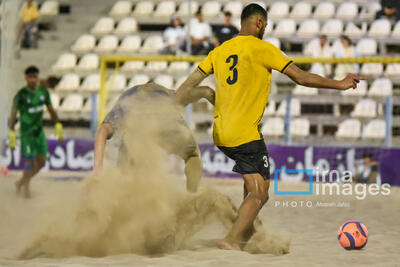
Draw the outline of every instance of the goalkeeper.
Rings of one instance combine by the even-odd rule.
[[[30,194],[29,184],[31,179],[36,175],[45,164],[47,152],[47,142],[43,127],[43,104],[47,107],[52,119],[55,123],[55,133],[59,141],[63,141],[62,125],[59,121],[56,112],[51,103],[50,95],[46,88],[38,84],[39,69],[34,66],[30,66],[25,71],[25,77],[27,85],[18,91],[14,98],[11,113],[8,124],[9,128],[9,146],[11,150],[15,149],[17,142],[14,130],[18,111],[20,114],[20,136],[22,151],[25,161],[24,171],[21,179],[16,182],[17,193],[23,192],[24,197],[29,198]]]

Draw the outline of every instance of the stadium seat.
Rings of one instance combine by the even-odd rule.
[[[133,12],[133,16],[136,17],[147,17],[151,15],[154,9],[154,2],[152,1],[140,1],[139,3],[138,1]]]
[[[363,80],[361,80],[357,86],[357,89],[353,89],[342,91],[341,92],[342,95],[347,96],[361,97],[366,95],[367,93],[367,88],[368,86],[367,81]]]
[[[273,37],[267,37],[262,40],[269,42],[275,46],[280,49],[281,48],[281,44],[280,39]]]
[[[312,8],[311,4],[307,2],[302,1],[300,2],[299,2],[294,5],[290,15],[291,18],[296,19],[305,19],[310,17],[311,15]]]
[[[56,91],[74,91],[79,89],[80,81],[80,79],[78,75],[74,73],[68,73],[70,74],[65,74],[61,79],[57,86],[55,88]]]
[[[299,95],[308,96],[317,95],[318,93],[318,89],[316,88],[312,88],[299,85],[296,85],[293,91],[293,95]]]
[[[157,53],[162,49],[164,45],[163,41],[162,36],[158,35],[154,35],[146,38],[142,47],[140,51],[142,52],[140,53]]]
[[[361,131],[361,123],[359,120],[355,119],[347,119],[345,120],[339,124],[338,130],[335,134],[336,138],[344,138],[342,139],[349,138],[356,139],[360,137]]]
[[[113,52],[117,49],[118,45],[118,41],[119,42],[117,37],[113,35],[107,35],[103,37],[102,37],[97,46],[95,49],[96,52],[101,53],[109,53]]]
[[[202,7],[201,11],[203,16],[207,18],[211,18],[215,17],[219,15],[221,11],[221,6],[220,2],[213,0],[209,1],[207,1]]]
[[[290,109],[292,118],[293,117],[300,116],[300,112],[301,108],[300,100],[292,97],[290,105],[291,103]],[[279,116],[285,116],[286,112],[286,100],[285,100],[281,102],[276,112],[276,115]]]
[[[188,71],[190,67],[190,64],[187,62],[172,62],[169,67],[168,70],[169,73],[184,73]]]
[[[379,63],[367,63],[362,65],[360,73],[364,76],[375,77],[377,77],[383,75],[383,65]]]
[[[228,11],[231,12],[232,16],[234,17],[238,17],[240,16],[242,11],[243,5],[240,1],[230,1],[232,2],[228,2],[224,7],[224,12]]]
[[[321,33],[326,35],[329,37],[337,37],[341,35],[343,31],[343,23],[341,20],[335,19],[330,19],[324,24],[321,30]]]
[[[90,96],[84,104],[84,106],[83,106],[81,115],[83,119],[88,119],[90,118],[90,114],[92,110],[92,99]]]
[[[375,39],[371,38],[364,38],[359,40],[356,47],[357,51],[362,55],[360,56],[372,56],[377,54],[377,46],[378,48],[377,42]]]
[[[82,57],[79,62],[75,69],[78,72],[87,72],[96,71],[99,67],[100,60],[98,55],[94,53],[90,53],[92,54],[87,54]]]
[[[140,49],[141,45],[141,37],[138,35],[128,35],[130,36],[126,36],[122,41],[117,51],[121,53],[134,53],[138,51]]]
[[[70,71],[75,68],[77,61],[77,57],[75,54],[69,53],[65,53],[60,56],[55,64],[52,68],[54,72],[66,72]]]
[[[380,19],[373,21],[369,30],[368,35],[369,37],[378,38],[384,38],[389,36],[391,32],[391,24],[389,20],[387,19]]]
[[[362,99],[356,104],[354,110],[350,113],[351,117],[356,118],[372,118],[376,117],[377,113],[377,105],[375,101],[370,99]]]
[[[60,96],[56,93],[52,93],[54,92],[50,93],[50,97],[52,105],[55,110],[58,110],[61,101],[60,100]]]
[[[187,1],[181,2],[178,8],[178,10],[176,14],[176,15],[182,18],[183,17],[187,17],[188,15],[189,2]],[[198,2],[194,1],[191,1],[192,5],[191,6],[191,15],[194,15],[197,11],[199,9],[199,5]]]
[[[314,19],[307,19],[301,23],[298,32],[297,30],[297,35],[298,37],[307,38],[311,38],[318,34],[320,30],[320,25],[318,21]]]
[[[376,14],[381,8],[381,6],[379,2],[368,2],[370,3],[366,3],[362,9],[359,16],[361,20],[374,20]]]
[[[274,36],[279,37],[289,37],[295,34],[296,28],[296,22],[292,19],[283,19],[279,21],[276,27],[274,32]]]
[[[215,79],[214,75],[211,75],[207,77],[199,84],[202,86],[207,86],[215,90]]]
[[[169,89],[173,89],[174,87],[174,81],[173,77],[167,74],[161,74],[157,76],[156,76],[154,80],[154,82]]]
[[[156,73],[163,72],[167,70],[167,65],[169,64],[165,61],[149,61],[146,66],[145,71],[151,73],[151,74]]]
[[[392,37],[395,38],[400,38],[400,21],[398,21],[395,25],[392,33]]]
[[[323,64],[317,63],[315,63],[311,65],[311,67],[310,72],[316,74],[317,74],[324,77],[326,76],[326,69]],[[315,93],[317,93],[316,91]]]
[[[358,16],[358,6],[357,4],[353,2],[348,1],[339,5],[336,12],[336,18],[337,18],[341,20],[352,20]]]
[[[344,34],[353,38],[359,38],[365,35],[366,33],[366,31],[364,29],[360,28],[357,26],[352,22],[348,22],[345,27],[345,29]]]
[[[163,1],[158,4],[154,13],[153,14],[154,17],[157,18],[170,18],[174,13],[175,15],[176,5],[175,3],[176,2],[167,0],[168,1]]]
[[[295,118],[297,119],[293,119],[290,124],[290,132],[292,136],[297,137],[305,137],[310,135],[310,121],[306,118]]]
[[[100,86],[100,75],[96,73],[97,74],[91,74],[85,77],[85,78],[81,85],[80,90],[90,92],[96,92],[99,90]]]
[[[58,111],[66,113],[80,112],[82,109],[84,100],[82,95],[77,93],[75,93],[67,95],[58,110]]]
[[[119,22],[117,27],[116,28],[114,33],[118,36],[124,36],[137,32],[138,28],[137,21],[133,18],[124,18]]]
[[[267,106],[264,111],[264,116],[271,116],[275,115],[276,109],[276,102],[273,100],[269,100]]]
[[[395,78],[400,77],[400,64],[398,63],[394,63],[396,64],[388,64],[385,71],[385,76],[389,77],[390,78]]]
[[[59,13],[59,5],[58,1],[57,1],[47,0],[49,1],[45,1],[41,6],[39,11],[41,20],[44,17],[54,17],[58,15]]]
[[[323,2],[319,4],[318,5],[315,10],[313,15],[315,19],[329,19],[333,17],[335,12],[335,7],[333,3],[329,2]]]
[[[106,85],[109,90],[112,91],[116,92],[120,92],[126,89],[127,85],[127,80],[125,76],[125,75],[120,73],[120,74],[110,76],[108,80]]]
[[[362,135],[362,139],[384,139],[386,135],[386,124],[384,120],[376,119],[374,119],[367,123],[363,128]]]
[[[273,31],[274,27],[274,23],[273,21],[269,19],[267,23],[267,24],[264,34],[264,38],[266,38],[270,37],[270,36]],[[239,20],[239,25],[240,23],[240,18]]]
[[[133,4],[132,1],[126,0],[121,0],[117,2],[116,2],[112,8],[109,14],[111,17],[115,18],[128,17],[131,12]]]
[[[93,35],[100,36],[110,34],[114,29],[114,25],[115,23],[114,19],[107,17],[103,17],[98,20],[92,29],[91,32]]]
[[[131,88],[137,85],[148,83],[150,80],[150,79],[147,75],[143,74],[136,74],[130,81],[128,85],[128,88]]]
[[[262,127],[261,132],[263,136],[278,137],[283,136],[284,134],[284,122],[282,118],[274,117],[276,118],[267,118]]]
[[[123,66],[121,67],[121,71],[126,72],[136,72],[142,70],[143,70],[144,66],[145,66],[145,62],[143,61],[127,61],[129,62],[125,62]]]
[[[386,78],[380,78],[373,81],[373,82],[368,93],[368,96],[373,97],[387,97],[392,95],[393,93],[393,85],[390,79]]]
[[[271,18],[271,20],[281,19],[283,18],[287,18],[289,14],[289,5],[287,2],[283,1],[274,1],[270,7],[268,14],[269,18]]]
[[[74,44],[71,49],[74,53],[86,53],[91,51],[95,48],[96,42],[96,37],[90,34],[84,34],[79,37]]]

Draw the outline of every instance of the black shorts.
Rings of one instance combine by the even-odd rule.
[[[242,174],[250,174],[259,173],[265,180],[270,179],[269,157],[266,146],[264,140],[257,140],[235,147],[227,147],[219,146],[219,149],[227,156],[235,161],[235,166],[233,167],[233,171]]]

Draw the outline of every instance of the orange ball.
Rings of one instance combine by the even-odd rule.
[[[367,243],[368,239],[368,231],[365,225],[358,221],[349,221],[341,225],[341,226],[338,231],[338,237],[337,235],[338,240],[342,247],[346,249],[347,250],[359,250],[363,248]]]

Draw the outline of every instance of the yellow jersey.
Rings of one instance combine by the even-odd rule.
[[[21,12],[20,16],[22,21],[25,23],[29,23],[38,19],[39,15],[39,10],[37,5],[33,3],[29,7],[26,3],[24,6],[21,11]]]
[[[273,69],[284,73],[293,61],[279,49],[270,43],[259,39],[253,36],[243,36],[239,35],[211,51],[203,62],[199,64],[198,70],[206,76],[214,73],[216,82],[216,97],[214,113],[214,122],[213,135],[215,146],[235,147],[253,141],[262,139],[258,127],[268,101],[270,90],[271,73]]]

